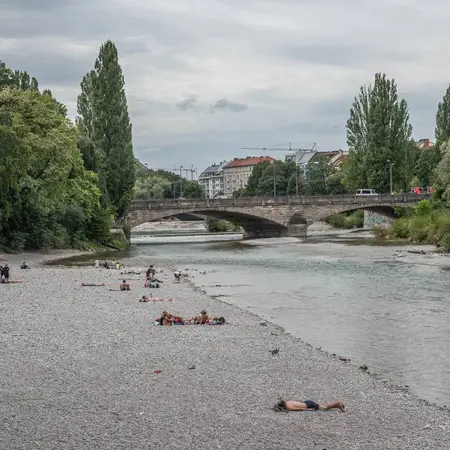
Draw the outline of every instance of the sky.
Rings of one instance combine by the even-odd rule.
[[[351,105],[361,86],[373,83],[375,72],[382,72],[397,81],[399,94],[408,101],[414,138],[433,138],[437,105],[450,83],[450,60],[447,48],[450,37],[450,2],[443,0],[314,0],[0,0],[0,57],[10,68],[25,70],[37,78],[42,89],[49,88],[57,99],[67,105],[70,117],[76,117],[76,101],[82,76],[92,69],[101,44],[110,38],[116,44],[125,78],[129,110],[133,127],[133,143],[136,157],[153,168],[197,168],[197,174],[213,163],[240,157],[262,155],[264,151],[242,150],[243,147],[258,147],[295,148],[310,148],[316,143],[318,150],[347,149],[345,127]],[[270,156],[284,158],[284,152],[268,152]]]

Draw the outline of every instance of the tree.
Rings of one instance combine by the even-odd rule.
[[[199,182],[193,181],[189,181],[187,180],[183,182],[183,197],[187,199],[205,198],[205,194],[203,186],[198,183]]]
[[[114,208],[117,215],[121,216],[132,199],[134,185],[136,180],[135,163],[132,144],[132,131],[124,86],[124,77],[119,62],[118,52],[113,42],[109,40],[101,46],[93,70],[86,74],[81,83],[81,92],[77,101],[78,116],[76,121],[82,134],[91,140],[101,160],[99,171],[100,178],[103,180],[105,203],[110,203]]]
[[[271,165],[267,160],[263,162],[259,163],[253,167],[252,172],[247,182],[246,191],[246,196],[256,196],[259,182],[262,175],[263,171]]]
[[[441,102],[439,102],[437,111],[436,116],[436,123],[435,132],[436,144],[438,148],[443,144],[450,139],[450,84]]]
[[[329,163],[329,158],[325,155],[319,155],[311,160],[307,165],[304,176],[304,187],[306,195],[324,195],[328,194],[328,178],[333,174],[333,167]]]
[[[442,197],[450,206],[450,141],[445,142],[441,143],[443,156],[436,168],[435,171],[436,186],[441,193],[442,191]]]
[[[349,159],[347,167],[346,179],[347,187],[353,190],[362,187],[371,188],[381,192],[389,192],[389,170],[388,161],[392,162],[394,166],[393,177],[394,187],[407,191],[411,176],[407,171],[412,127],[409,123],[409,113],[406,101],[398,97],[396,81],[387,79],[385,74],[376,73],[374,86],[361,86],[359,95],[354,100],[347,123],[347,141],[349,148]]]
[[[0,247],[10,249],[76,246],[85,239],[86,232],[98,206],[100,194],[97,176],[83,167],[83,162],[77,147],[77,130],[67,118],[62,115],[53,99],[34,90],[23,90],[16,87],[0,89]]]

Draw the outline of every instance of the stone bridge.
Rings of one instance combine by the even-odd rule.
[[[284,197],[243,197],[227,199],[161,200],[139,200],[132,202],[123,220],[132,228],[144,223],[159,220],[181,214],[191,213],[225,219],[243,228],[246,238],[258,238],[280,236],[290,236],[302,238],[306,238],[306,229],[310,224],[324,219],[333,214],[360,209],[370,210],[389,217],[394,217],[394,207],[412,205],[423,199],[430,198],[429,194],[403,194],[395,195],[358,196],[350,195],[316,196]]]

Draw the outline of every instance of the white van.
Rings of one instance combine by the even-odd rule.
[[[375,196],[379,194],[372,189],[358,189],[356,192],[356,196]]]

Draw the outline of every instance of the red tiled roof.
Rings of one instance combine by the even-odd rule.
[[[239,167],[254,166],[262,162],[268,161],[269,162],[275,161],[275,158],[273,158],[269,156],[262,156],[258,157],[253,157],[243,158],[241,159],[237,158],[232,161],[223,168],[228,168]]]

